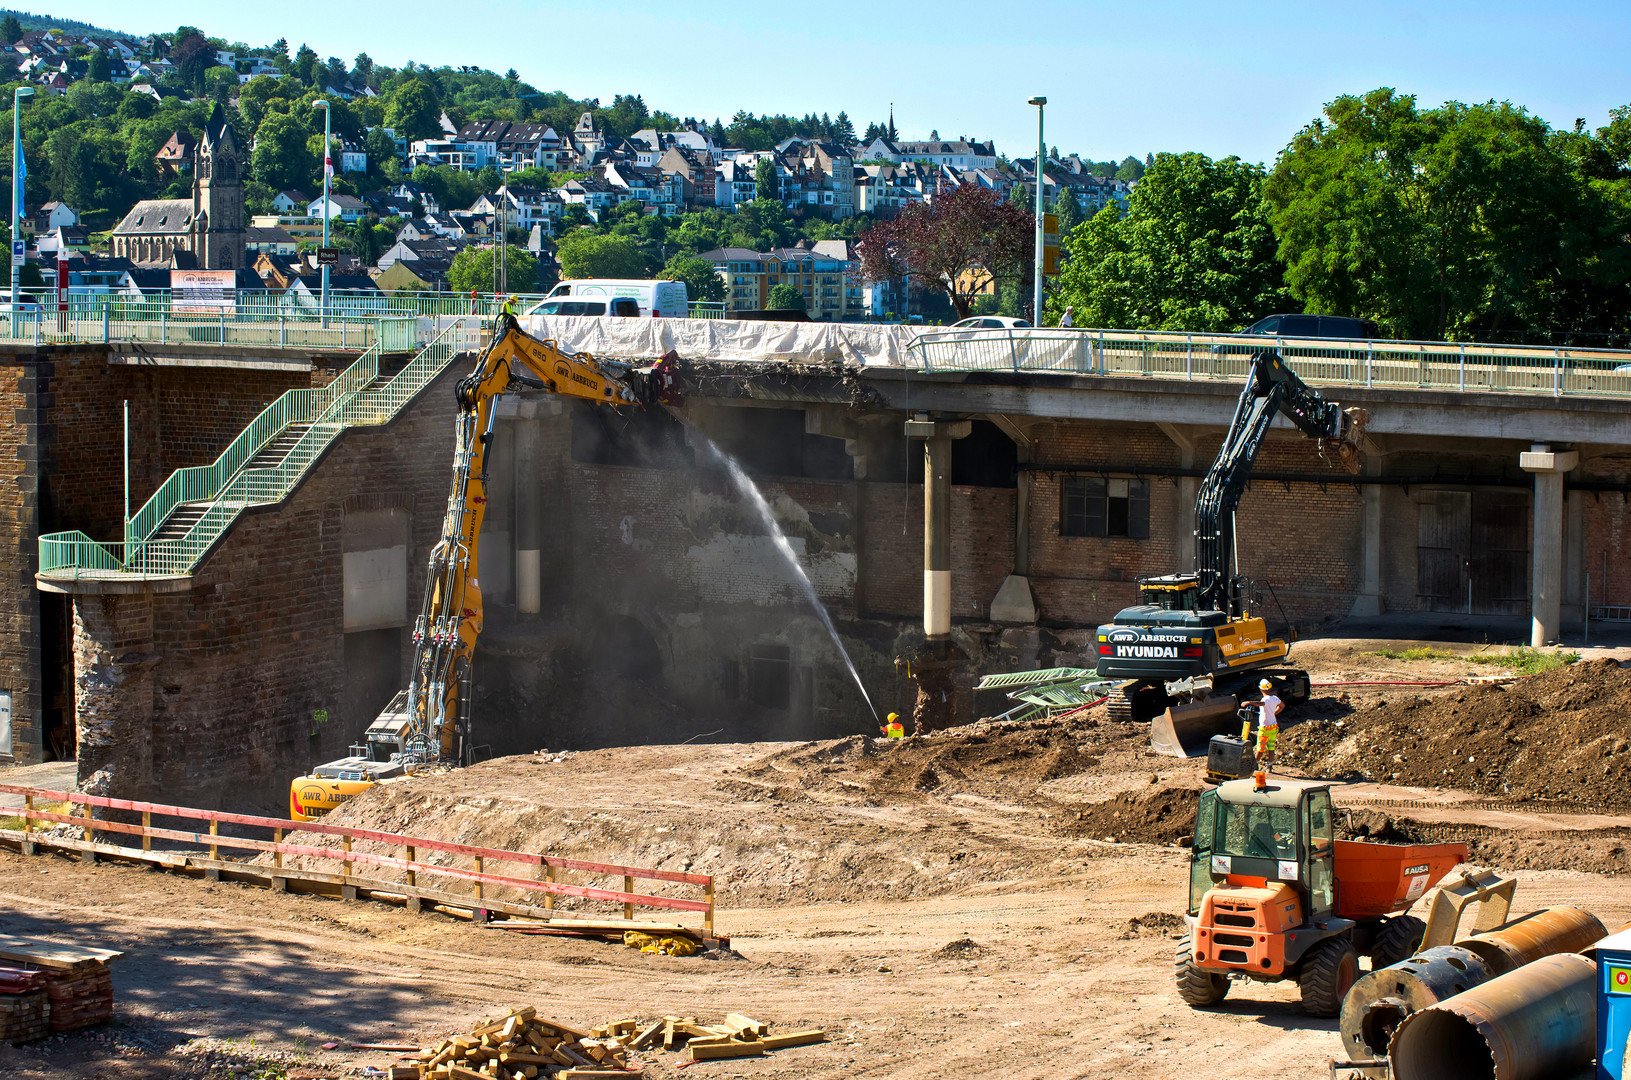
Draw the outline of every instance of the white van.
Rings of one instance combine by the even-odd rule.
[[[686,284],[678,281],[653,280],[579,279],[560,282],[544,300],[526,312],[530,315],[559,315],[649,317],[686,317],[690,314]]]

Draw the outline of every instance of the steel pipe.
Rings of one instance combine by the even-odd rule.
[[[1548,1080],[1571,1075],[1594,1060],[1596,1036],[1596,963],[1573,953],[1544,957],[1452,998],[1407,1016],[1399,1025],[1389,1050],[1394,1080]]]
[[[1368,973],[1355,983],[1344,1000],[1339,1017],[1339,1029],[1347,1056],[1354,1061],[1385,1057],[1394,1034],[1405,1018],[1493,979],[1499,972],[1475,952],[1456,946],[1442,946],[1428,949],[1400,963]]]
[[[1555,954],[1579,952],[1589,947],[1606,935],[1606,929],[1597,917],[1578,907],[1556,906],[1534,912],[1489,931],[1458,940],[1455,945],[1477,954],[1499,974],[1505,974],[1541,958]]]

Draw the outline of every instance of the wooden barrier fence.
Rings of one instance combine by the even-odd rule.
[[[280,891],[338,892],[345,900],[365,896],[405,901],[410,910],[421,910],[424,903],[466,910],[483,923],[495,914],[524,916],[547,921],[551,927],[566,930],[621,929],[697,931],[679,924],[635,921],[636,907],[703,914],[702,936],[714,935],[714,881],[712,876],[570,859],[310,821],[304,822],[1,784],[0,792],[24,796],[24,807],[0,813],[23,818],[22,830],[0,829],[0,837],[32,855],[37,846],[80,851],[92,860],[101,856],[142,861],[178,869],[202,869],[208,877],[255,881]],[[564,919],[556,917],[557,896],[621,904],[621,919]],[[636,879],[699,886],[705,891],[701,900],[634,892]],[[622,878],[621,889],[570,884],[559,880],[563,871]],[[489,862],[542,868],[543,880],[488,873]],[[153,816],[208,822],[208,832],[193,832],[152,826]],[[284,835],[299,832],[340,838],[340,849],[287,842]],[[472,858],[473,869],[421,861],[422,850]],[[338,862],[339,873],[283,865],[286,856]],[[271,841],[220,833],[222,823],[271,830]],[[222,848],[272,854],[272,865],[220,857]],[[66,824],[83,829],[84,840],[41,832],[35,822]],[[152,850],[155,839],[207,848],[209,855]],[[356,840],[401,848],[402,857],[352,850]],[[422,884],[421,876],[473,884],[470,893]],[[93,816],[94,808],[140,815],[141,824]],[[522,902],[484,896],[484,886],[517,889]],[[357,874],[358,866],[402,872],[400,881]],[[140,838],[141,848],[96,840],[98,833]],[[68,814],[37,808],[37,802],[70,804]]]

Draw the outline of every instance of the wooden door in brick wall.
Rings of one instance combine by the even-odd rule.
[[[1471,544],[1469,559],[1473,612],[1477,614],[1522,615],[1530,610],[1531,493],[1486,489],[1473,492],[1471,500]]]
[[[1471,494],[1464,491],[1422,491],[1418,498],[1418,560],[1417,592],[1420,605],[1428,611],[1466,611],[1469,603],[1468,585],[1469,553],[1472,528]]]

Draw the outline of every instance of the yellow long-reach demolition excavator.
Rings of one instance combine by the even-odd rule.
[[[523,331],[513,316],[503,313],[495,323],[492,339],[471,374],[456,384],[457,413],[452,485],[440,538],[430,554],[423,607],[414,627],[414,655],[410,682],[365,731],[363,744],[352,746],[350,756],[321,765],[290,783],[290,817],[298,821],[315,819],[376,784],[437,763],[465,764],[468,753],[472,658],[483,623],[482,597],[478,577],[478,545],[486,504],[487,456],[492,440],[496,399],[507,391],[541,390],[610,406],[639,406],[670,399],[671,357],[646,368],[562,350],[554,341],[537,339]]]

